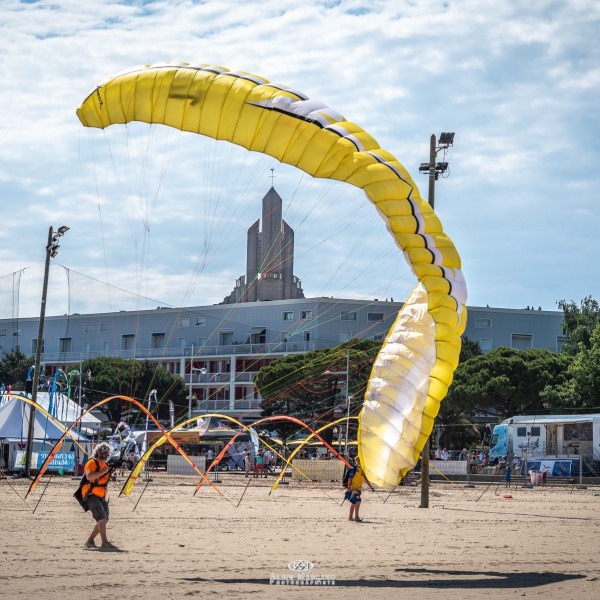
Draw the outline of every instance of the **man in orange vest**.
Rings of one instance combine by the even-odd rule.
[[[82,491],[83,497],[87,499],[87,507],[96,521],[96,525],[85,544],[85,548],[96,548],[95,539],[99,533],[101,537],[101,549],[112,550],[117,548],[107,538],[106,528],[109,517],[109,508],[107,498],[107,486],[110,480],[111,468],[107,462],[111,450],[109,444],[102,442],[95,447],[92,458],[85,465],[84,473],[89,483],[84,485]]]

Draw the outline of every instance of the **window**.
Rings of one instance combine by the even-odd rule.
[[[197,340],[197,346],[199,347],[203,347],[206,343],[206,338],[204,337],[198,337]]]
[[[383,321],[384,317],[383,313],[368,313],[368,317],[367,320],[372,322],[375,321]]]
[[[34,355],[37,351],[37,339],[34,338],[32,341],[32,352]],[[41,353],[44,353],[44,340],[42,340],[41,350]]]
[[[95,325],[93,324],[84,324],[84,333],[93,333],[95,330]]]
[[[106,354],[109,352],[109,342],[107,341],[103,341],[102,344],[102,351],[105,355]]]
[[[70,338],[59,338],[59,352],[62,353],[67,353],[71,352],[72,348],[72,339]]]
[[[344,342],[348,341],[352,339],[352,332],[348,331],[341,331],[339,334],[339,340],[340,342]]]
[[[262,344],[266,343],[266,327],[252,327],[250,334],[250,344]]]
[[[178,347],[181,348],[185,348],[188,346],[187,339],[185,338],[178,338]]]
[[[287,331],[283,331],[285,332],[281,332],[281,340],[283,343],[287,343],[289,340],[289,332]]]
[[[108,323],[100,323],[99,326],[99,331],[102,332],[109,332],[110,330],[110,324]]]
[[[133,334],[126,334],[122,335],[122,350],[131,350],[134,348],[135,342],[135,335]]]
[[[526,427],[517,427],[517,437],[525,437],[526,435]]]
[[[7,336],[7,329],[5,328],[1,328],[0,331],[0,336],[5,337]]]
[[[305,331],[304,334],[304,341],[306,342],[310,342],[311,340],[311,332],[309,331]]]
[[[222,345],[232,345],[233,343],[233,331],[229,331],[225,330],[219,332],[219,344]]]
[[[475,321],[475,328],[491,328],[492,326],[492,320],[489,318],[476,318]]]
[[[592,423],[576,423],[572,424],[564,424],[564,441],[593,441],[593,430]]]
[[[354,312],[348,312],[342,311],[340,317],[341,320],[354,321],[358,320],[357,319],[357,313],[353,311]]]
[[[373,340],[376,341],[383,341],[384,339],[384,334],[379,333],[375,333],[374,335],[373,333]]]
[[[178,327],[181,328],[189,328],[190,326],[190,318],[188,317],[183,317],[179,319],[178,323]]]
[[[484,353],[488,352],[492,350],[492,339],[490,338],[480,338],[479,343],[481,349]]]
[[[89,341],[84,341],[83,343],[83,347],[84,353],[88,353],[88,355],[91,351],[91,342]]]
[[[165,338],[165,334],[163,333],[153,333],[151,337],[151,348],[156,349],[164,348]]]
[[[538,437],[540,436],[541,432],[541,428],[538,426],[532,426],[531,429],[531,436]]]
[[[282,320],[285,321],[293,321],[294,319],[294,313],[290,311],[287,311],[282,313]]]
[[[301,311],[300,312],[300,319],[303,320],[311,320],[312,318],[312,310],[303,310]]]
[[[520,350],[527,350],[532,348],[532,335],[528,334],[512,334],[512,348]]]
[[[207,323],[206,317],[195,317],[195,325],[196,327],[201,326],[206,326],[206,321]]]

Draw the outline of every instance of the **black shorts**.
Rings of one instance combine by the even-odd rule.
[[[104,519],[108,520],[109,516],[109,510],[108,501],[104,498],[99,497],[91,493],[87,500],[87,505],[88,509],[91,513],[96,522]]]

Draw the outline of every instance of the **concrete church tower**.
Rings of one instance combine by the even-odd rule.
[[[223,300],[222,304],[304,298],[301,282],[293,273],[294,253],[294,232],[282,217],[282,199],[272,186],[262,200],[262,218],[258,220],[248,229],[247,240],[247,260],[246,275],[238,278],[234,289],[230,295]]]

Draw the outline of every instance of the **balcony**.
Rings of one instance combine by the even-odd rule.
[[[235,374],[235,381],[238,383],[252,383],[254,379],[258,372],[259,371],[247,371],[245,372],[239,372]]]
[[[257,399],[245,399],[241,400],[234,400],[234,410],[259,410],[259,404],[261,400]]]
[[[196,402],[196,407],[192,412],[196,413],[219,412],[228,411],[230,407],[230,403],[229,400],[211,399]]]
[[[139,348],[126,350],[118,349],[112,349],[107,351],[95,350],[91,351],[53,352],[44,352],[41,359],[43,363],[56,364],[77,363],[81,360],[103,357],[111,357],[127,359],[150,360],[175,360],[191,356],[192,350],[191,346],[180,348]],[[288,342],[260,344],[239,344],[193,347],[194,357],[209,356],[219,356],[242,355],[252,356],[261,355],[281,355],[306,352],[312,350],[330,347],[326,343],[297,341],[299,342]]]
[[[183,378],[187,386],[191,383],[194,385],[202,385],[215,387],[217,384],[220,388],[231,383],[231,373],[199,373],[195,367],[192,374],[186,373]]]

